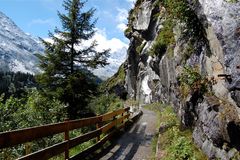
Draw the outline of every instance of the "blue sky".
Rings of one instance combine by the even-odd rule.
[[[111,53],[108,61],[110,65],[104,68],[101,68],[93,71],[95,74],[104,77],[109,77],[113,75],[117,70],[120,65],[124,62],[126,58],[128,45],[129,41],[124,37],[124,30],[126,27],[127,22],[128,12],[133,6],[135,0],[88,0],[85,6],[85,9],[96,8],[95,16],[98,20],[96,26],[97,31],[94,37],[90,41],[85,43],[89,43],[93,40],[97,40],[98,44],[97,50],[111,49]],[[57,11],[64,12],[62,5],[63,0],[0,0],[0,11],[12,19],[16,24],[19,27],[26,33],[30,34],[35,37],[40,37],[46,40],[52,41],[48,38],[48,31],[53,31],[55,27],[61,28],[61,24],[57,15]]]
[[[63,12],[62,4],[63,0],[0,0],[0,10],[13,20],[24,32],[29,33],[35,36],[39,37],[46,38],[49,30],[52,31],[56,26],[60,27],[60,23],[57,15],[57,11]],[[116,37],[126,42],[126,39],[124,38],[123,31],[119,28],[123,29],[125,24],[127,23],[126,18],[128,10],[132,7],[133,0],[88,0],[85,7],[86,9],[93,7],[97,9],[95,16],[98,20],[96,27],[101,30],[105,30],[106,34],[109,39]]]

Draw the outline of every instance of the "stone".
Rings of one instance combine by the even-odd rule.
[[[152,8],[152,2],[150,1],[144,1],[137,9],[138,12],[137,13],[136,18],[133,23],[133,28],[137,30],[147,30],[149,26],[151,20]]]
[[[167,51],[160,56],[156,55],[149,55],[149,51],[156,42],[158,35],[162,30],[166,17],[167,9],[162,5],[157,5],[157,0],[141,0],[134,9],[133,19],[129,21],[132,28],[128,52],[127,65],[125,86],[129,96],[136,99],[142,105],[146,103],[161,102],[169,104],[173,104],[174,109],[183,123],[184,127],[193,128],[193,138],[196,145],[202,149],[207,156],[211,159],[217,158],[227,160],[234,156],[233,150],[230,154],[231,147],[239,148],[240,144],[237,133],[240,129],[240,109],[239,72],[236,66],[238,66],[240,61],[240,17],[240,2],[229,2],[225,0],[188,0],[192,10],[196,14],[199,27],[204,35],[198,36],[194,36],[185,32],[189,29],[187,25],[176,20],[177,23],[173,30],[175,43],[168,47],[173,47],[173,55],[169,55]],[[196,92],[186,91],[184,97],[180,85],[180,79],[183,69],[186,65],[197,68],[203,79],[205,78],[209,80],[205,82],[207,86],[208,93],[204,96]],[[231,75],[232,79],[230,84],[226,79],[217,77],[220,74],[226,74]],[[145,44],[141,52],[137,54],[136,49],[139,44]],[[161,126],[161,132],[167,126]]]
[[[239,152],[234,148],[232,149],[228,152],[228,157],[231,158],[232,158]]]

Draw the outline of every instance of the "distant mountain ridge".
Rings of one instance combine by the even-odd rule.
[[[25,33],[8,17],[3,13],[0,10],[0,71],[8,71],[28,73],[34,74],[38,72],[39,72],[39,70],[36,65],[38,60],[37,59],[34,54],[37,53],[41,53],[45,50],[44,49],[43,45],[31,36]]]
[[[42,43],[38,39],[33,36],[28,34],[23,31],[8,17],[0,11],[0,72],[2,71],[6,72],[10,71],[15,72],[20,72],[34,74],[38,73],[41,70],[37,67],[38,61],[37,57],[33,54],[38,53],[44,53],[44,47]],[[116,73],[120,65],[125,61],[126,57],[127,48],[126,46],[114,52],[111,51],[111,55],[108,60],[110,64],[102,68],[97,68],[99,69],[92,70],[93,74],[99,76],[103,81],[110,77]]]

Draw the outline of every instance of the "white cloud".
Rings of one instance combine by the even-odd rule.
[[[124,47],[127,47],[128,45],[119,39],[117,38],[108,39],[106,34],[105,30],[103,30],[97,29],[95,34],[92,39],[89,40],[84,42],[83,43],[84,46],[88,46],[90,44],[95,40],[97,41],[98,45],[96,48],[98,51],[101,51],[105,49],[111,49],[112,54],[113,53],[116,52]]]
[[[131,6],[133,9],[135,2],[136,4],[136,0],[126,0]]]
[[[135,0],[125,0],[130,3],[135,3],[137,1]]]
[[[98,45],[96,48],[97,51],[101,51],[105,49],[110,49],[110,56],[108,60],[109,64],[108,66],[94,70],[93,73],[101,77],[109,77],[116,73],[120,65],[125,61],[127,53],[128,44],[124,42],[117,38],[114,38],[108,39],[106,34],[105,30],[103,30],[97,29],[95,34],[92,39],[85,41],[84,41],[82,46],[89,46],[95,39],[98,44]],[[49,42],[54,42],[49,38],[48,38],[43,39]]]
[[[121,23],[117,25],[117,28],[122,31],[125,31],[127,29],[127,25],[125,23]]]
[[[111,49],[109,60],[108,58],[109,65],[103,68],[100,68],[93,71],[94,73],[95,74],[101,77],[109,77],[116,73],[120,65],[125,61],[127,53],[128,44],[124,43],[124,42],[117,38],[108,39],[104,30],[100,30],[98,29],[93,39],[97,41],[98,45],[96,49],[99,51],[103,50],[104,49]]]
[[[125,9],[123,9],[117,8],[118,13],[116,17],[116,20],[118,24],[117,25],[117,29],[121,30],[119,31],[124,31],[127,27],[126,22],[127,24],[128,11]]]
[[[125,22],[127,19],[128,15],[128,11],[125,9],[117,8],[118,13],[117,18],[118,22]]]

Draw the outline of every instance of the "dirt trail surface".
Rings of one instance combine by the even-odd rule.
[[[100,159],[103,160],[150,160],[152,155],[152,149],[151,145],[152,139],[156,133],[156,120],[157,122],[156,114],[152,111],[147,110],[142,108],[143,114],[136,123],[132,127],[132,128],[125,133],[117,140],[115,145],[105,156]]]

